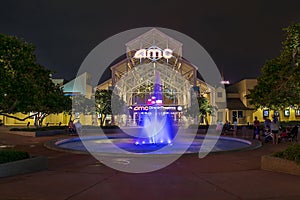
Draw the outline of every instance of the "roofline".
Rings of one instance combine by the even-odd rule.
[[[122,60],[115,64],[111,66],[110,65],[110,69],[112,69],[116,67],[118,65],[124,64],[123,63],[128,61],[128,58],[126,58]]]

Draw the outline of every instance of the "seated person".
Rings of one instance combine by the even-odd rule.
[[[69,134],[75,134],[76,133],[75,126],[72,120],[71,119],[68,126]]]
[[[223,127],[223,130],[226,132],[230,130],[230,123],[228,121],[227,119]]]

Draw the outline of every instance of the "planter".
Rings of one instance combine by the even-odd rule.
[[[47,158],[40,156],[36,157],[34,157],[27,159],[19,160],[17,161],[0,164],[0,177],[2,177],[13,176],[22,174],[35,172],[47,169],[48,164],[47,159]]]
[[[289,174],[296,175],[300,175],[300,164],[299,166],[296,162],[280,158],[272,156],[262,156],[261,161],[261,168],[268,171],[279,172],[287,173]]]

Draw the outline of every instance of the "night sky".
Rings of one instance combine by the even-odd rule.
[[[265,61],[279,55],[282,42],[284,38],[283,28],[300,21],[300,0],[272,1],[268,0],[234,1],[230,0],[184,1],[167,0],[153,1],[128,1],[49,0],[8,0],[0,3],[0,33],[21,37],[35,45],[38,62],[50,69],[56,71],[55,77],[70,80],[74,78],[82,62],[88,53],[102,41],[113,35],[128,29],[143,27],[162,27],[176,30],[190,36],[202,45],[209,53],[220,70],[224,72],[225,79],[235,82],[244,78],[254,78],[260,75],[260,70]]]

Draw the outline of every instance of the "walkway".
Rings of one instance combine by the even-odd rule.
[[[260,148],[252,151],[212,154],[202,159],[197,158],[197,155],[191,156],[183,156],[171,165],[161,170],[152,173],[140,174],[129,174],[116,171],[105,166],[100,163],[91,156],[87,155],[80,155],[53,151],[46,148],[42,145],[46,141],[57,137],[46,137],[34,138],[8,134],[6,129],[0,127],[0,144],[5,144],[16,145],[16,148],[28,151],[33,155],[42,155],[48,157],[49,163],[49,168],[45,171],[12,177],[0,178],[0,199],[18,199],[35,200],[39,199],[48,200],[81,200],[104,199],[114,200],[139,199],[149,199],[153,200],[168,199],[185,199],[189,200],[198,199],[228,200],[241,199],[266,199],[273,200],[277,199],[292,200],[300,200],[300,177],[286,174],[265,171],[260,169],[260,161],[261,155],[266,155],[285,148],[288,144],[288,142],[277,145],[267,144]]]

